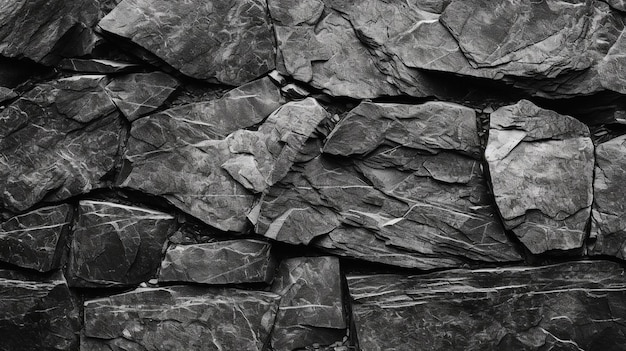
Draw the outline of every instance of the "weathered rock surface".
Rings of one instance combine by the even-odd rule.
[[[381,104],[364,102],[348,113],[329,136],[323,150],[327,154],[345,157],[341,159],[322,155],[308,162],[296,165],[282,181],[270,188],[260,204],[256,232],[270,238],[293,244],[310,244],[322,247],[336,254],[400,266],[427,269],[456,266],[468,261],[515,261],[521,258],[505,235],[488,197],[479,160],[480,148],[474,111],[455,104],[436,102],[419,105]]]
[[[58,68],[71,71],[86,73],[95,73],[106,74],[126,72],[130,71],[134,69],[138,69],[142,66],[133,63],[123,62],[101,59],[85,59],[67,58],[60,61],[58,65]]]
[[[0,350],[4,351],[27,350],[57,351],[74,350],[78,348],[78,334],[81,326],[78,307],[73,300],[65,280],[59,271],[43,276],[26,274],[8,270],[0,270],[0,334],[2,338],[0,345]]]
[[[19,0],[0,3],[0,55],[7,57],[26,58],[45,64],[54,64],[59,58],[61,51],[71,52],[72,40],[77,38],[98,20],[99,8],[97,1],[93,0],[80,1],[76,2],[60,0]],[[82,55],[86,53],[79,50],[73,54]]]
[[[157,211],[107,202],[85,200],[80,202],[78,220],[75,226],[71,246],[70,259],[67,269],[68,280],[72,287],[125,286],[137,285],[154,277],[161,262],[161,253],[167,237],[174,231],[176,223],[174,216]]]
[[[217,285],[224,284],[259,283],[271,283],[274,277],[275,260],[271,252],[271,243],[255,240],[230,240],[211,243],[184,245],[174,245],[167,250],[159,275],[159,282],[188,282]]]
[[[59,267],[66,235],[69,229],[72,207],[66,204],[56,206],[44,207],[9,219],[0,225],[0,261],[9,263],[20,267],[32,269],[42,272],[46,272]]]
[[[561,115],[553,111],[542,109],[523,99],[518,104],[502,107],[491,114],[489,137],[485,157],[488,163],[495,200],[506,228],[511,229],[525,246],[534,254],[556,249],[565,250],[581,247],[585,236],[585,228],[590,216],[593,188],[594,148],[586,126],[572,117]]]
[[[115,106],[104,90],[102,76],[76,76],[38,85],[0,112],[0,196],[3,207],[14,212],[23,211],[40,201],[56,201],[87,192],[104,184],[102,178],[113,169],[120,157],[119,150],[120,142],[125,139],[126,132]]]
[[[269,336],[277,312],[279,296],[268,292],[218,289],[183,286],[175,286],[166,288],[140,289],[127,293],[85,302],[85,321],[84,336],[81,341],[81,351],[120,350],[187,350],[191,351],[218,350],[262,350]]]
[[[0,86],[0,103],[10,100],[18,96],[17,95],[12,89]]]
[[[120,184],[163,196],[180,209],[217,228],[226,231],[244,231],[248,223],[246,217],[254,205],[256,192],[260,192],[276,182],[286,174],[299,150],[315,128],[329,114],[313,99],[288,103],[274,113],[255,131],[239,130],[220,140],[225,134],[261,121],[272,105],[278,107],[280,100],[266,101],[261,109],[245,110],[251,104],[245,99],[252,99],[255,104],[257,97],[246,94],[240,98],[232,95],[221,99],[212,107],[214,114],[202,116],[204,120],[193,120],[194,115],[175,116],[171,111],[140,119],[133,123],[127,156],[131,163],[129,175]],[[244,109],[241,115],[226,113],[232,111],[239,111],[239,107]],[[231,120],[231,116],[242,116],[241,121]]]
[[[161,72],[154,72],[150,73],[143,73],[131,74],[113,79],[106,87],[107,91],[116,105],[128,120],[132,122],[138,118],[151,112],[160,107],[171,94],[175,91],[178,86],[178,81],[166,74]]]
[[[598,65],[599,75],[602,77],[601,82],[602,86],[608,89],[624,94],[626,93],[626,74],[623,69],[626,64],[626,35],[624,30],[616,42],[611,48],[608,53]]]
[[[626,343],[626,329],[620,321],[626,317],[623,301],[626,296],[626,284],[623,278],[624,268],[615,263],[598,261],[581,261],[541,267],[521,267],[469,270],[455,270],[418,276],[382,275],[348,276],[348,286],[354,302],[353,313],[360,347],[364,350],[414,350],[417,344],[423,350],[586,350],[620,350]]]
[[[151,0],[125,0],[99,22],[99,27],[105,31],[126,38],[148,50],[184,74],[197,79],[215,80],[229,85],[239,85],[258,77],[273,69],[275,65],[274,38],[267,14],[267,4],[261,0],[239,0],[227,2],[195,0],[189,1]]]
[[[271,291],[281,295],[280,305],[271,339],[271,347],[277,351],[298,349],[315,344],[329,345],[343,337],[346,333],[346,320],[343,299],[339,260],[335,257],[299,257],[282,260]]]
[[[626,165],[626,136],[622,136],[596,146],[596,162],[594,184],[594,193],[590,236],[592,240],[588,252],[593,255],[609,255],[624,259],[626,255],[626,223],[624,216],[626,209],[626,202],[623,188]]]

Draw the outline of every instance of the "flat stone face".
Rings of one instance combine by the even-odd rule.
[[[485,155],[489,168],[495,199],[506,228],[511,229],[525,246],[534,254],[556,249],[565,250],[581,247],[585,236],[584,230],[590,215],[593,192],[592,186],[594,161],[594,148],[586,126],[574,118],[539,108],[530,102],[522,99],[518,104],[503,107],[491,114],[489,137]]]
[[[116,105],[128,120],[132,122],[138,118],[151,112],[160,107],[171,94],[175,91],[179,84],[177,80],[162,72],[153,72],[149,73],[139,73],[126,75],[118,78],[114,78],[106,87],[107,91]]]
[[[66,204],[56,206],[44,207],[18,216],[12,217],[0,225],[0,261],[9,263],[17,266],[36,270],[42,272],[46,272],[59,267],[63,249],[62,245],[64,237],[69,229],[72,207]]]
[[[70,259],[67,270],[68,279],[72,287],[125,286],[137,285],[154,277],[161,261],[161,253],[166,237],[174,231],[176,223],[174,216],[160,212],[143,208],[126,206],[114,203],[84,200],[80,202],[78,220],[75,226],[71,246]]]
[[[622,259],[626,258],[626,221],[624,217],[626,206],[623,187],[624,181],[624,169],[626,169],[626,136],[622,136],[598,145],[596,149],[596,160],[594,184],[594,196],[593,201],[590,239],[592,239],[588,252],[593,255],[608,255],[617,257]]]
[[[273,69],[275,65],[274,38],[267,14],[267,4],[261,0],[212,1],[194,0],[190,1],[148,0],[124,0],[112,11],[100,21],[99,25],[103,30],[128,39],[148,50],[184,74],[194,78],[217,81],[232,85],[240,85],[260,76]]]
[[[385,275],[347,276],[350,293],[354,301],[353,312],[359,345],[362,350],[414,350],[417,344],[423,350],[618,350],[626,341],[626,329],[620,321],[626,317],[623,301],[626,296],[626,285],[623,278],[624,269],[615,263],[598,261],[581,261],[541,267],[517,267],[470,270],[454,270],[417,276]]]
[[[169,248],[161,265],[159,276],[159,282],[188,282],[219,285],[224,284],[259,283],[271,283],[274,277],[275,261],[271,251],[271,243],[255,240],[230,240],[211,243],[184,245],[174,245]]]
[[[331,132],[323,149],[325,154],[307,162],[295,165],[283,180],[270,188],[260,204],[256,232],[273,239],[293,244],[313,244],[336,254],[405,267],[427,269],[458,266],[467,260],[496,262],[521,260],[521,258],[507,238],[490,203],[479,161],[480,145],[476,128],[476,117],[473,110],[449,103],[434,102],[421,105],[383,104],[364,102],[350,112]]]
[[[235,131],[223,139],[221,137],[236,127],[244,128],[247,120],[254,119],[257,123],[267,116],[262,114],[265,110],[243,110],[242,120],[233,122],[230,117],[239,115],[227,113],[238,108],[249,108],[250,104],[246,99],[257,99],[246,94],[239,99],[235,95],[223,98],[215,104],[221,109],[216,111],[209,122],[193,120],[194,115],[183,115],[167,119],[161,114],[139,119],[133,125],[126,158],[130,161],[130,172],[120,185],[139,189],[155,195],[162,195],[177,207],[210,225],[225,231],[244,231],[248,224],[247,216],[255,203],[255,193],[260,193],[283,177],[316,127],[328,114],[313,98],[297,102],[290,102],[270,115],[257,131],[241,130]],[[231,99],[230,104],[222,105],[228,103],[223,99]],[[279,107],[279,99],[274,103]]]
[[[581,2],[570,2],[558,0],[549,0],[538,3],[507,0],[501,3],[495,9],[491,2],[483,0],[460,1],[456,0],[446,7],[441,20],[458,42],[461,49],[474,67],[499,67],[500,71],[508,75],[519,76],[539,76],[551,78],[568,71],[579,71],[590,67],[605,55],[621,30],[611,25],[613,15],[608,5],[599,1],[588,0]]]
[[[145,350],[186,350],[193,351],[216,350],[261,350],[268,338],[277,312],[279,295],[267,292],[219,289],[184,286],[174,286],[165,288],[154,288],[138,289],[127,293],[85,302],[85,319],[84,336],[81,341],[81,351],[120,350],[136,351]]]
[[[76,34],[88,27],[94,25],[98,18],[99,10],[99,3],[94,0],[78,1],[50,0],[19,0],[0,3],[0,55],[7,57],[26,58],[45,64],[52,64],[57,61],[59,52],[68,45],[62,37],[67,34]]]
[[[626,36],[623,31],[622,33],[616,42],[611,48],[606,56],[600,62],[598,66],[598,70],[602,86],[610,90],[618,92],[622,94],[626,94],[626,74],[623,69],[626,64]]]
[[[345,308],[344,310],[339,261],[336,257],[299,257],[282,260],[271,291],[281,295],[280,305],[271,340],[271,346],[276,351],[297,349],[316,344],[327,345],[341,339],[346,332]]]
[[[78,349],[78,334],[81,327],[78,307],[72,297],[65,280],[59,271],[42,276],[38,276],[7,270],[0,270],[0,331],[2,338],[0,345],[0,350],[4,351],[23,350],[61,351]]]
[[[0,197],[3,207],[14,212],[19,212],[27,209],[41,200],[56,201],[84,193],[104,185],[102,178],[118,163],[120,142],[125,138],[126,132],[115,106],[102,87],[103,76],[76,76],[38,85],[0,112],[0,153],[5,167],[0,168]]]

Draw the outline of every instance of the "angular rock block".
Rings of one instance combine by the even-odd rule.
[[[187,1],[179,0],[124,0],[99,22],[99,27],[105,31],[127,39],[148,50],[182,73],[193,78],[209,80],[232,85],[240,85],[258,77],[273,69],[275,65],[274,37],[267,13],[267,4],[261,0],[238,0],[229,2],[196,0]]]
[[[187,282],[218,285],[227,284],[258,283],[271,283],[274,277],[275,260],[271,252],[271,243],[255,240],[230,240],[211,243],[184,245],[174,245],[168,249],[161,265],[159,276],[159,282]]]
[[[107,91],[116,105],[128,120],[132,122],[138,118],[151,112],[160,107],[171,94],[175,91],[179,84],[177,80],[162,72],[153,72],[151,73],[143,73],[131,74],[113,79],[106,87]]]
[[[78,336],[81,326],[79,312],[79,307],[74,300],[65,280],[59,271],[45,275],[31,275],[8,270],[0,270],[0,334],[2,338],[0,345],[0,350],[4,351],[27,350],[57,351],[76,350],[78,346]]]
[[[9,263],[20,267],[32,269],[42,272],[47,272],[59,267],[66,235],[69,231],[72,207],[66,204],[56,206],[44,207],[9,219],[0,225],[0,261]]]
[[[346,333],[346,319],[343,301],[342,285],[339,261],[336,257],[299,257],[282,260],[279,270],[271,290],[281,296],[280,305],[271,339],[271,347],[277,351],[284,351],[302,348],[315,344],[329,345],[341,339]]]
[[[84,200],[79,203],[79,214],[74,230],[69,263],[67,269],[68,280],[72,287],[131,286],[147,281],[155,276],[161,261],[161,254],[166,239],[175,229],[176,221],[173,216],[161,212],[138,207],[133,207],[109,202],[91,201]]]
[[[216,289],[185,286],[174,286],[165,288],[143,288],[119,295],[89,301],[85,302],[84,327],[83,336],[81,340],[81,351],[128,350],[180,350],[193,351],[216,350],[262,350],[269,336],[277,312],[279,296],[270,292]]]
[[[7,57],[26,58],[45,64],[54,64],[59,58],[59,53],[73,44],[69,39],[73,39],[83,31],[93,26],[98,19],[99,9],[98,0],[89,0],[76,2],[60,0],[19,0],[0,3],[0,55]],[[82,55],[86,52],[76,52],[77,55]]]
[[[383,275],[348,276],[347,281],[353,302],[353,313],[359,345],[362,350],[415,350],[416,345],[423,350],[620,350],[626,343],[626,328],[621,322],[626,316],[626,308],[623,302],[626,297],[626,283],[623,278],[624,268],[614,262],[598,261],[579,261],[539,267],[515,267],[469,270],[454,270],[417,276]]]
[[[480,151],[475,112],[463,106],[440,102],[432,102],[421,105],[387,104],[364,102],[351,111],[331,132],[323,149],[324,154],[310,161],[295,165],[283,180],[270,188],[259,205],[256,232],[272,239],[293,244],[315,245],[336,254],[404,267],[427,269],[458,266],[468,261],[504,262],[521,260],[512,243],[508,241],[489,199],[479,160]]]
[[[496,203],[506,228],[511,229],[520,240],[532,253],[537,254],[556,249],[563,250],[581,248],[585,235],[585,228],[590,216],[593,188],[594,147],[587,127],[576,119],[540,108],[528,101],[522,100],[516,104],[500,108],[491,114],[489,137],[485,155],[489,168]]]
[[[247,122],[254,118],[257,123],[264,119],[269,104],[258,110],[247,110],[257,97],[247,94],[238,98],[242,91],[220,100],[213,106],[215,115],[201,116],[202,120],[193,120],[194,115],[166,118],[159,114],[137,120],[133,125],[126,158],[130,161],[126,177],[121,181],[121,185],[164,197],[180,209],[221,230],[241,232],[248,226],[247,216],[255,203],[255,193],[262,192],[285,175],[309,136],[314,133],[317,125],[329,115],[314,99],[288,103],[271,114],[257,131],[233,130],[254,124]],[[233,121],[230,116],[243,116],[242,122]],[[246,109],[237,114],[228,112],[239,111],[239,107]],[[269,101],[278,106],[279,99]],[[223,133],[232,133],[222,139]]]
[[[13,212],[24,211],[40,201],[56,201],[84,193],[104,185],[103,177],[115,167],[121,157],[119,153],[120,142],[125,139],[126,132],[115,106],[102,87],[104,76],[75,76],[37,85],[0,112],[0,194],[1,206]]]
[[[626,202],[624,190],[624,181],[626,166],[626,136],[622,136],[598,145],[596,149],[596,160],[594,184],[594,193],[591,224],[590,243],[588,253],[592,255],[608,255],[617,257],[622,259],[626,258],[626,220],[624,216],[626,212]]]

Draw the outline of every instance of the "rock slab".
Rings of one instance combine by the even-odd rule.
[[[175,231],[176,219],[168,214],[144,208],[128,206],[109,202],[82,200],[79,204],[79,214],[74,230],[67,273],[71,287],[132,286],[147,281],[155,276],[161,261],[161,254],[166,238]]]
[[[417,344],[423,350],[588,350],[593,351],[622,349],[626,343],[626,329],[620,321],[626,316],[623,300],[626,296],[626,284],[623,279],[624,269],[617,263],[602,261],[579,261],[540,267],[517,267],[469,270],[455,270],[418,276],[382,275],[348,276],[347,281],[353,301],[353,313],[360,349],[365,350],[414,350]]]
[[[585,228],[590,216],[593,188],[594,147],[587,127],[576,119],[543,109],[526,100],[522,100],[516,104],[500,108],[491,114],[489,136],[485,157],[488,163],[495,199],[506,228],[512,230],[520,240],[534,254],[556,249],[561,250],[580,248],[585,237]]]
[[[64,243],[69,231],[72,207],[66,204],[55,206],[45,207],[20,215],[12,217],[0,225],[0,261],[5,262],[21,267],[46,272],[59,268],[61,257],[64,251]]]
[[[187,282],[218,285],[227,284],[260,283],[270,284],[274,277],[275,260],[271,253],[271,243],[255,240],[229,240],[211,243],[184,245],[172,245],[167,251],[160,270],[159,277],[159,282]]]
[[[269,292],[234,290],[225,290],[185,286],[173,286],[165,288],[142,288],[127,293],[85,302],[84,332],[81,341],[81,351],[129,350],[186,350],[193,351],[216,350],[262,350],[269,336],[278,307],[279,296]]]

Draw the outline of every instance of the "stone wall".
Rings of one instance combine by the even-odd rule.
[[[626,350],[626,98],[626,5],[623,1],[345,0],[18,0],[0,2],[0,351],[43,350],[118,351],[268,350],[574,350],[601,351]]]

